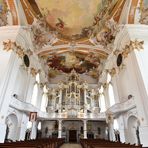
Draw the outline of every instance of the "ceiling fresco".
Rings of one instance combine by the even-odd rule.
[[[46,59],[45,65],[46,63],[49,69],[48,74],[49,78],[54,77],[62,72],[63,73],[70,73],[74,69],[77,73],[82,74],[86,74],[93,77],[93,78],[98,79],[101,73],[103,64],[112,49],[112,44],[118,31],[117,23],[112,17],[115,12],[115,6],[120,4],[124,1],[114,0],[52,0],[33,0],[34,2],[32,5],[32,0],[28,0],[35,12],[39,12],[36,9],[40,11],[40,13],[34,20],[31,26],[32,36],[34,45],[36,49],[36,52],[40,58]]]
[[[4,26],[8,24],[7,21],[7,15],[8,11],[6,3],[4,0],[0,0],[0,26]]]
[[[36,1],[40,9],[42,14],[46,16],[46,21],[47,19],[48,24],[54,28],[56,28],[65,35],[71,36],[76,34],[80,34],[83,28],[91,26],[95,15],[97,14],[100,2],[102,1],[98,0],[74,0],[70,1],[66,0],[50,0],[50,3],[49,0],[38,0]],[[88,14],[89,12],[89,16]]]
[[[70,1],[66,0],[50,0],[50,3],[49,0],[36,0],[36,3],[42,15],[45,19],[51,29],[58,31],[60,39],[61,38],[69,39],[71,40],[75,40],[89,37],[93,34],[93,30],[97,28],[94,27],[96,26],[99,19],[103,19],[103,15],[104,16],[109,12],[110,14],[110,8],[111,10],[116,3],[118,1],[116,0],[74,0]]]
[[[98,67],[100,63],[100,59],[99,56],[93,53],[90,53],[87,55],[80,54],[72,52],[69,52],[64,54],[58,55],[54,55],[47,60],[48,66],[58,70],[60,70],[66,73],[70,73],[73,68],[77,73],[83,74],[81,73],[87,72]]]

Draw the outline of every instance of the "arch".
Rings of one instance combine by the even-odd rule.
[[[42,133],[41,129],[42,125],[41,121],[39,121],[37,127],[37,139],[41,138],[42,137]]]
[[[127,138],[127,142],[130,142],[131,144],[138,143],[137,138],[137,129],[139,129],[138,118],[135,116],[133,115],[129,117],[127,121],[127,126],[128,126],[127,130],[128,128]]]
[[[119,125],[117,119],[114,119],[114,123],[113,126],[114,124],[114,129],[117,130],[119,129]]]
[[[25,135],[25,140],[30,140],[31,133],[32,123],[33,122],[28,121],[27,123],[27,127]]]
[[[17,136],[16,132],[17,132],[18,123],[18,119],[16,115],[15,114],[11,114],[7,116],[5,122],[7,127],[6,132],[6,137],[5,135],[6,140],[9,139],[14,141],[18,138],[15,136]]]

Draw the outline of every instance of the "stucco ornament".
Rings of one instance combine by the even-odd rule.
[[[102,28],[100,32],[97,33],[96,38],[97,44],[99,44],[105,47],[110,49],[112,46],[112,44],[118,31],[119,31],[119,28],[117,24],[113,19],[112,17],[110,20],[106,20],[106,21],[103,28]]]
[[[3,45],[4,46],[3,50],[10,51],[11,50],[15,52],[18,56],[19,58],[23,58],[23,57],[25,54],[25,50],[19,45],[17,43],[10,40],[9,40],[5,42],[4,40]]]
[[[33,40],[34,46],[38,49],[48,44],[52,44],[57,40],[56,36],[56,32],[55,31],[51,31],[48,26],[47,22],[45,20],[43,16],[42,18],[34,19],[34,21],[31,27],[32,36]]]
[[[148,7],[143,7],[141,11],[141,16],[139,22],[142,24],[148,25]]]
[[[12,50],[13,48],[14,50],[15,43],[10,40],[9,40],[5,42],[4,40],[3,45],[4,46],[3,50],[8,51]]]
[[[129,41],[131,42],[127,45],[126,45],[124,49],[123,49],[121,54],[122,54],[124,58],[127,58],[129,53],[136,49],[139,51],[139,50],[144,49],[143,47],[144,41],[140,41],[136,40],[134,41]]]
[[[32,67],[31,66],[30,71],[31,75],[34,77],[37,75],[38,71],[38,70]]]
[[[1,5],[0,3],[0,28],[1,26],[5,26],[9,23],[7,23],[7,18],[8,10],[7,5],[5,1],[3,1]]]

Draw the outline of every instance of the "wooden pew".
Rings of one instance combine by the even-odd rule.
[[[45,139],[30,140],[24,141],[8,142],[2,143],[0,144],[0,148],[58,148],[66,141],[62,138],[43,138]]]
[[[119,142],[110,141],[102,139],[81,139],[80,142],[83,148],[110,148],[108,147],[113,148],[119,147],[117,148],[121,147],[122,148],[122,147],[127,148],[142,148],[142,145],[136,146],[134,143],[133,145]]]

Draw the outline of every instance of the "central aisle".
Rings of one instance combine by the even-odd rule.
[[[82,148],[80,144],[71,144],[67,143],[69,144],[64,144],[59,148]]]

